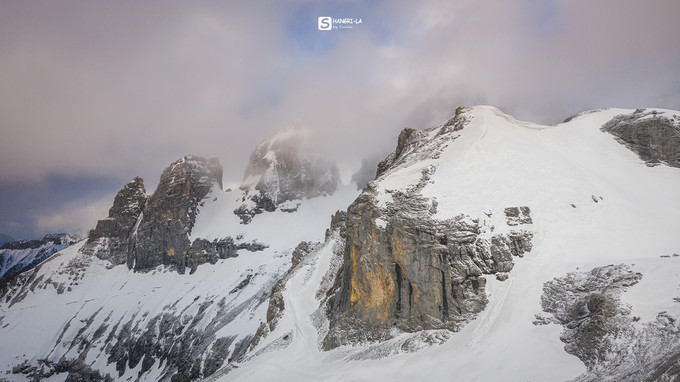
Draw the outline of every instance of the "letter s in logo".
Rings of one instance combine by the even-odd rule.
[[[332,18],[330,17],[319,17],[318,20],[318,29],[321,30],[331,30],[332,28]]]

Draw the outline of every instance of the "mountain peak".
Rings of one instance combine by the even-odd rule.
[[[243,223],[247,223],[256,215],[265,211],[275,211],[282,203],[305,198],[311,198],[333,194],[336,190],[339,180],[339,173],[335,162],[323,155],[315,148],[312,132],[308,129],[289,127],[278,132],[271,138],[257,146],[252,153],[240,188],[245,194],[242,205],[234,212],[241,218]]]
[[[84,253],[96,256],[116,264],[127,263],[129,268],[146,269],[161,264],[175,264],[179,271],[183,272],[187,262],[185,256],[191,245],[187,236],[191,233],[201,201],[209,195],[215,183],[222,189],[222,167],[217,158],[207,159],[192,155],[187,155],[173,162],[162,172],[157,190],[149,197],[145,192],[143,180],[138,177],[127,183],[116,196],[107,218],[98,221],[96,228],[90,232],[88,241],[81,250]]]

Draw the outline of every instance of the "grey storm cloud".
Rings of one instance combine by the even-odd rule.
[[[0,3],[0,184],[44,185],[48,176],[116,179],[122,183],[140,174],[152,190],[163,167],[186,153],[221,157],[227,182],[240,180],[251,149],[277,129],[297,125],[315,130],[325,150],[358,168],[361,159],[391,150],[399,130],[404,127],[425,128],[443,121],[458,105],[493,104],[518,118],[553,124],[583,109],[606,107],[662,107],[680,110],[680,25],[677,20],[680,9],[678,0],[641,2],[621,0],[575,1],[428,1],[329,2],[297,1],[215,2],[121,2],[29,1]],[[39,219],[41,226],[56,230],[64,221],[107,212],[98,200],[82,207],[93,213],[77,213],[71,200],[65,207]],[[350,30],[317,31],[317,15],[362,17],[363,23]]]

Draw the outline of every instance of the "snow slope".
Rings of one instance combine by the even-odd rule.
[[[437,135],[444,126],[424,132],[421,154],[385,172],[373,184],[383,205],[391,201],[389,190],[402,190],[421,182],[424,169],[431,175],[419,194],[437,202],[437,219],[466,214],[498,233],[509,229],[502,211],[508,206],[530,206],[534,249],[516,262],[508,280],[502,282],[487,276],[488,306],[456,334],[444,330],[415,333],[398,333],[388,342],[341,347],[325,352],[318,347],[328,326],[321,302],[331,286],[343,256],[344,240],[337,231],[303,260],[288,278],[282,293],[285,309],[275,329],[246,354],[245,346],[266,317],[269,293],[290,267],[292,250],[301,240],[322,241],[332,213],[346,208],[358,194],[353,185],[343,186],[334,195],[289,202],[296,212],[278,211],[258,214],[245,226],[233,212],[243,201],[243,191],[224,192],[216,187],[201,207],[190,238],[221,239],[228,235],[243,243],[256,241],[270,246],[261,252],[238,251],[240,256],[200,265],[194,274],[179,274],[161,266],[147,272],[133,272],[79,252],[82,243],[69,247],[19,277],[24,280],[2,297],[0,310],[0,379],[27,380],[26,375],[10,373],[13,367],[23,363],[40,368],[38,360],[82,357],[87,365],[119,380],[157,380],[171,377],[177,361],[198,362],[202,368],[220,369],[209,380],[242,381],[361,381],[392,380],[537,381],[574,379],[587,370],[579,359],[565,352],[559,325],[534,325],[544,283],[569,272],[624,262],[644,277],[621,296],[642,323],[653,321],[660,310],[680,319],[679,296],[680,242],[676,222],[680,220],[680,169],[664,166],[649,167],[610,135],[599,130],[601,125],[616,115],[633,110],[612,109],[587,112],[557,126],[544,126],[517,121],[494,107],[480,106],[465,111],[470,123],[451,137]],[[111,357],[118,351],[128,366],[121,375]],[[215,356],[218,347],[226,346],[225,359]],[[151,362],[152,351],[166,358]],[[52,375],[51,379],[65,378],[65,373]],[[436,146],[439,151],[436,155],[426,151]],[[185,338],[192,346],[182,347]]]
[[[18,248],[11,248],[12,243],[8,243],[4,248],[0,249],[0,281],[11,269],[12,273],[19,273],[32,267],[59,251],[78,241],[77,236],[62,234],[61,235],[55,234],[53,235],[48,235],[40,241],[36,240],[32,241],[22,241],[14,242]]]
[[[319,350],[319,317],[313,314],[321,302],[315,297],[323,276],[333,263],[341,260],[332,250],[333,240],[311,255],[287,283],[284,293],[286,310],[280,324],[243,362],[223,376],[223,380],[331,381],[420,380],[513,381],[570,380],[585,372],[586,368],[579,359],[565,352],[558,325],[537,326],[531,323],[541,310],[540,301],[543,283],[577,269],[589,270],[597,266],[625,263],[643,274],[643,280],[622,297],[645,322],[653,319],[659,311],[667,311],[680,320],[678,305],[680,257],[664,257],[680,251],[680,237],[677,233],[677,223],[680,219],[680,169],[663,166],[649,167],[610,135],[600,131],[600,126],[614,116],[634,110],[610,109],[583,113],[567,122],[554,126],[543,126],[517,121],[494,107],[480,106],[467,111],[470,121],[437,157],[406,163],[381,176],[376,182],[380,200],[387,203],[391,198],[387,190],[404,189],[419,182],[423,169],[435,166],[436,170],[421,194],[438,202],[438,218],[444,219],[463,213],[479,219],[499,231],[507,228],[503,220],[503,207],[525,205],[532,209],[534,249],[516,262],[508,280],[503,282],[488,277],[489,305],[478,317],[444,343],[413,352],[399,351],[405,340],[419,334],[403,334],[392,340],[392,344],[343,347],[327,352]],[[365,355],[399,353],[378,360]],[[437,128],[428,133],[428,139],[437,140]]]
[[[68,245],[59,245],[52,242],[48,242],[36,248],[16,249],[0,249],[0,274],[1,278],[9,269],[19,265],[20,267],[24,264],[27,265],[35,260],[39,256],[49,252],[54,253],[66,247]]]
[[[167,367],[170,361],[156,362],[141,374],[144,358],[120,375],[110,359],[113,345],[127,338],[131,345],[145,342],[134,336],[157,343],[170,354],[174,354],[172,348],[182,346],[180,340],[184,335],[191,339],[191,348],[206,349],[197,353],[203,368],[211,361],[211,350],[220,338],[228,339],[228,357],[236,357],[243,351],[265,317],[268,297],[273,286],[290,266],[292,251],[301,240],[322,241],[332,213],[343,208],[359,193],[352,184],[341,189],[333,196],[302,200],[297,213],[274,212],[257,215],[249,225],[242,225],[232,211],[238,201],[234,193],[216,189],[200,209],[192,236],[211,239],[232,236],[243,242],[256,240],[269,246],[265,250],[254,252],[239,250],[239,257],[220,260],[214,265],[202,263],[194,274],[180,274],[162,265],[148,272],[132,272],[123,265],[112,267],[110,263],[79,252],[82,242],[58,253],[25,277],[33,277],[19,288],[13,290],[0,301],[0,375],[11,380],[25,380],[24,375],[10,373],[13,367],[26,361],[34,367],[43,357],[56,362],[63,356],[67,359],[76,358],[85,351],[85,363],[93,368],[120,380],[158,380],[169,376]],[[162,325],[171,325],[173,331],[164,338]],[[228,358],[218,362],[216,368],[228,362]]]
[[[241,220],[232,212],[242,203],[243,191],[239,190],[224,192],[215,188],[211,194],[211,198],[201,209],[189,239],[202,238],[210,240],[222,238],[227,234],[233,237],[241,237],[240,241],[245,242],[256,240],[277,248],[282,247],[289,248],[293,247],[303,240],[317,241],[323,239],[331,215],[338,210],[343,210],[359,195],[355,185],[351,184],[339,187],[333,195],[286,202],[293,207],[299,205],[296,212],[284,212],[279,209],[273,212],[269,212],[254,216],[250,224],[241,224]]]

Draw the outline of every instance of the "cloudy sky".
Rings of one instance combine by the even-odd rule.
[[[98,1],[0,1],[0,232],[19,238],[34,238],[53,231],[86,231],[105,215],[115,193],[134,176],[142,176],[150,193],[166,165],[186,154],[220,157],[225,170],[225,183],[240,181],[251,149],[279,128],[295,125],[315,130],[338,160],[353,167],[363,158],[383,154],[394,147],[396,136],[403,127],[423,128],[438,124],[460,105],[493,104],[520,119],[553,124],[581,110],[604,107],[657,107],[680,109],[680,3],[676,0],[629,1],[625,0],[383,1],[126,1],[104,2]],[[351,29],[318,31],[317,22],[319,16],[361,18],[362,23]]]

